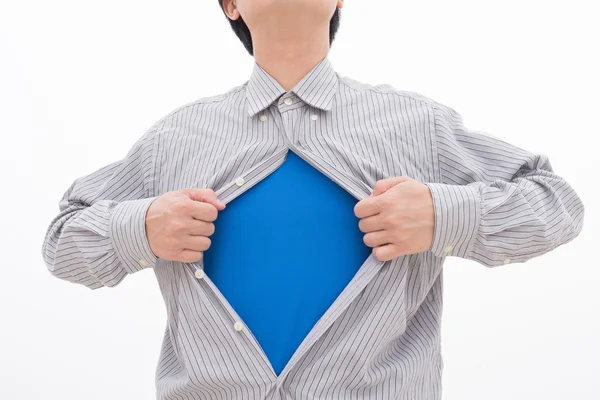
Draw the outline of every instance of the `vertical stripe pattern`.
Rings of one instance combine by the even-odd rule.
[[[168,316],[156,376],[157,400],[191,400],[266,399],[270,400],[361,399],[435,400],[441,398],[442,356],[440,346],[442,299],[442,266],[447,256],[466,258],[489,267],[522,262],[541,255],[577,237],[583,226],[584,206],[572,187],[553,170],[547,156],[528,152],[487,133],[467,129],[456,111],[418,93],[398,90],[388,85],[368,85],[337,74],[326,56],[291,91],[286,91],[256,63],[249,81],[221,95],[201,99],[181,106],[159,120],[138,139],[124,158],[75,180],[59,202],[59,212],[48,227],[41,251],[49,271],[58,278],[95,289],[117,285],[127,276],[144,269],[153,269],[165,302]],[[291,150],[359,200],[369,197],[377,180],[404,175],[427,184],[434,200],[435,228],[433,244],[429,250],[383,262],[370,255],[348,285],[304,339],[280,375],[276,375],[255,337],[203,270],[203,263],[178,263],[154,257],[145,235],[145,212],[153,200],[164,193],[185,188],[211,188],[227,204],[277,169]]]

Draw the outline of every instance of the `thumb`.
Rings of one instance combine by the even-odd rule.
[[[410,178],[403,176],[393,177],[377,181],[373,190],[372,196],[377,196],[384,193],[388,190],[394,186],[398,184],[409,180]]]
[[[209,203],[215,206],[219,210],[225,209],[225,204],[220,200],[217,197],[216,193],[212,189],[206,188],[187,188],[180,191],[188,196],[191,200],[196,201]]]

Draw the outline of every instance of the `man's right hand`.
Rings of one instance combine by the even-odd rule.
[[[209,237],[215,232],[213,221],[217,219],[218,211],[225,209],[225,204],[220,201],[212,189],[190,189],[168,192],[155,199],[151,204],[146,214],[146,233],[151,249],[155,256],[166,260],[192,263],[202,259],[204,251],[210,247],[211,241]]]

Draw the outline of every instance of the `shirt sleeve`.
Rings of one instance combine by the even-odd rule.
[[[103,167],[88,175],[76,179],[66,191],[59,203],[59,212],[51,222],[47,230],[42,248],[42,255],[51,274],[63,280],[84,285],[92,290],[105,286],[112,287],[120,283],[127,275],[146,268],[154,267],[158,258],[152,253],[145,231],[145,218],[147,209],[156,197],[149,197],[148,187],[153,175],[156,125],[153,125],[134,145],[124,158]]]
[[[584,206],[578,195],[565,179],[555,173],[546,155],[532,153],[484,132],[470,130],[464,126],[460,115],[452,108],[438,104],[433,107],[435,125],[436,169],[439,173],[439,182],[425,184],[430,188],[434,204],[435,224],[433,241],[430,251],[438,257],[454,256],[472,260],[489,267],[516,262],[524,262],[570,241],[579,234],[583,227]]]

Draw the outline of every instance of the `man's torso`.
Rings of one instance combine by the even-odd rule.
[[[161,259],[154,269],[167,306],[168,321],[157,371],[157,394],[159,399],[182,398],[207,399],[312,399],[324,398],[397,399],[439,399],[441,383],[440,324],[443,260],[427,251],[382,262],[371,254],[357,267],[358,271],[310,331],[279,374],[275,372],[259,342],[240,315],[214,283],[201,262],[182,265]],[[185,188],[212,188],[225,203],[233,201],[281,167],[290,151],[357,200],[368,198],[376,180],[405,175],[424,182],[438,182],[437,161],[433,139],[435,131],[431,102],[417,94],[397,91],[389,86],[368,86],[333,73],[329,65],[321,66],[324,73],[309,75],[299,95],[292,91],[261,100],[258,96],[273,87],[256,87],[256,79],[224,94],[185,105],[159,121],[152,178],[148,184],[151,196]]]

